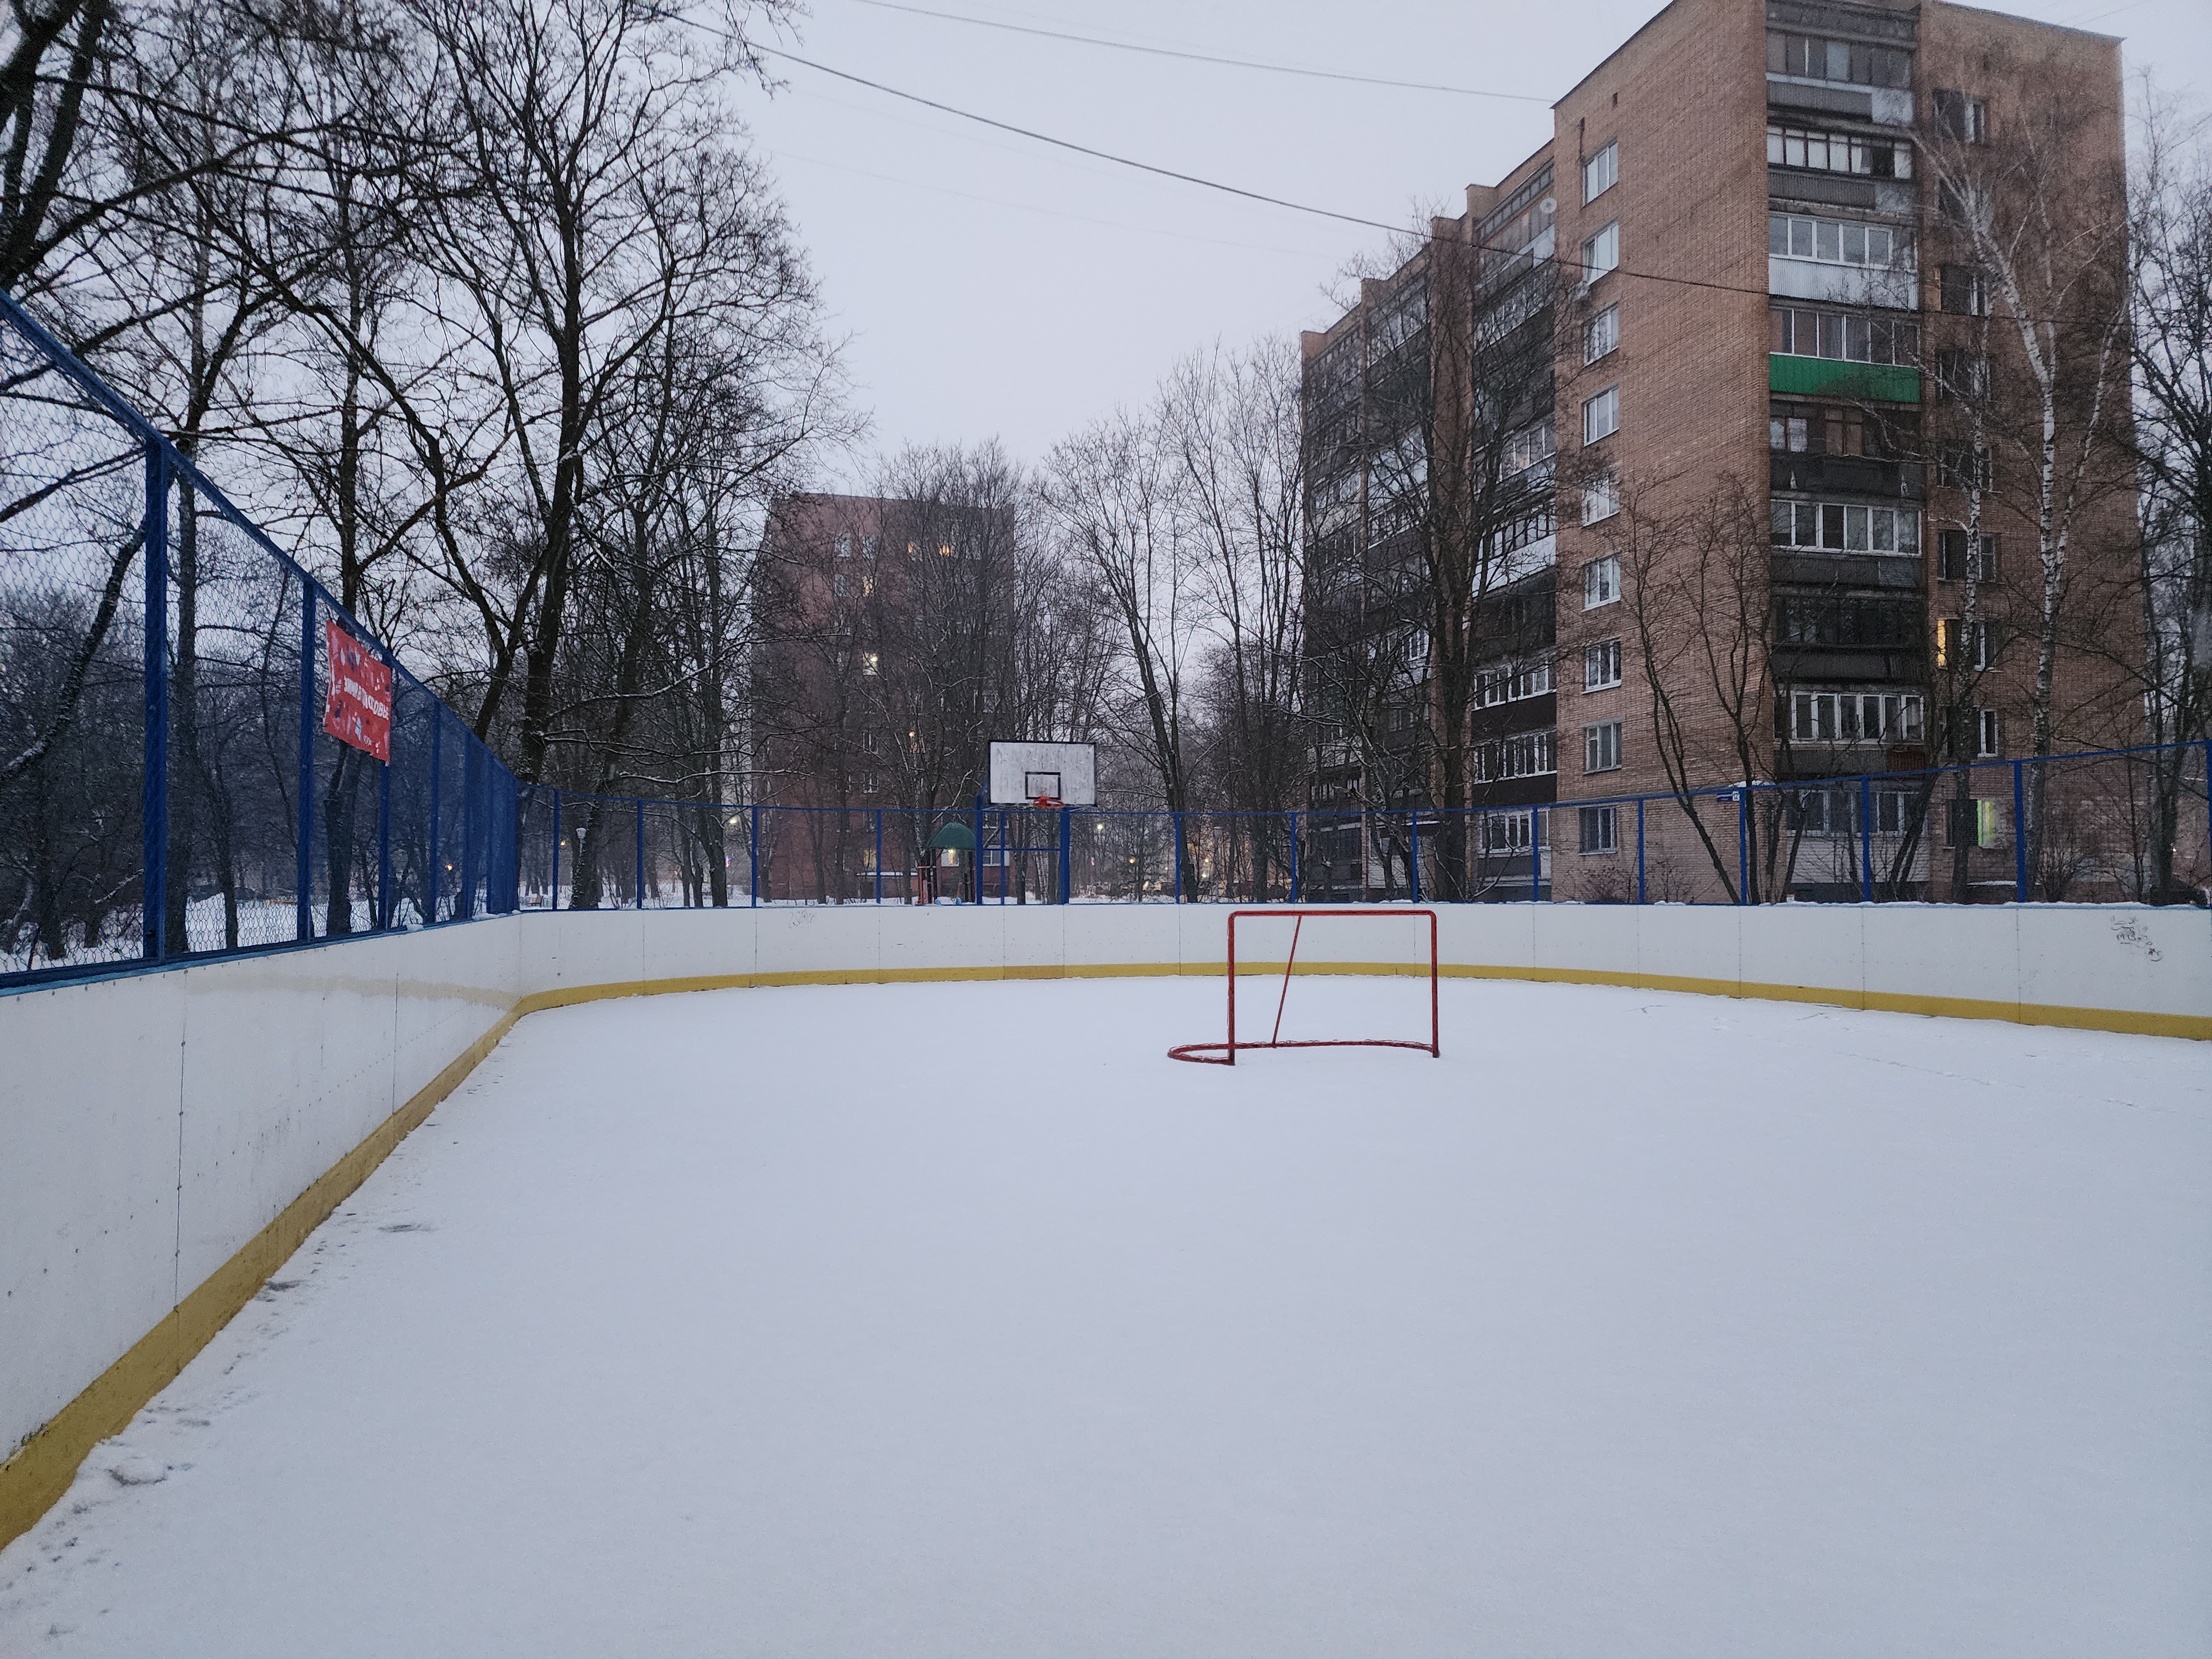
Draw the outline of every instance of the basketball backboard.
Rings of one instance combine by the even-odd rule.
[[[1090,743],[992,742],[988,747],[990,804],[996,805],[1028,805],[1042,797],[1069,806],[1091,806],[1097,805],[1095,745]]]

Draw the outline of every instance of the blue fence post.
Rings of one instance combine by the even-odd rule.
[[[1409,813],[1410,838],[1409,887],[1411,902],[1417,904],[1421,901],[1420,880],[1419,877],[1420,854],[1418,816],[1418,811]]]
[[[749,843],[749,908],[757,908],[759,881],[758,850],[759,838],[759,806],[756,804],[749,806],[750,823]]]
[[[1532,805],[1530,815],[1530,835],[1528,847],[1531,865],[1529,902],[1538,902],[1540,888],[1540,809]]]
[[[1174,902],[1182,902],[1182,850],[1183,845],[1182,813],[1179,811],[1173,812],[1173,837],[1172,857],[1174,873]]]
[[[560,864],[561,860],[562,811],[562,792],[556,788],[553,791],[551,823],[552,847],[550,889],[549,894],[549,909],[559,909]]]
[[[1749,786],[1747,781],[1735,791],[1739,811],[1739,904],[1749,904],[1748,890],[1750,869],[1749,839]]]
[[[1646,801],[1640,796],[1637,801],[1637,904],[1642,905],[1647,902],[1645,839]]]
[[[169,477],[166,450],[159,442],[149,441],[145,455],[145,495],[142,536],[144,557],[143,640],[143,704],[142,802],[142,955],[146,961],[161,961],[168,955],[165,926],[168,815],[167,797],[168,656],[167,636],[167,501]]]
[[[391,847],[391,763],[388,758],[380,765],[378,812],[378,879],[375,927],[378,931],[390,929],[393,910],[392,851]],[[385,654],[386,663],[394,670],[391,682],[396,691],[398,678],[395,664],[388,650]],[[387,754],[389,750],[390,730],[387,726]],[[396,708],[396,694],[391,702]]]
[[[1300,814],[1294,809],[1290,814],[1290,845],[1291,866],[1290,899],[1294,905],[1299,902],[1301,895],[1303,850],[1300,830]]]
[[[2029,882],[2027,834],[2024,791],[2024,763],[2016,759],[2012,763],[2013,780],[2013,825],[2015,856],[2015,902],[2024,903],[2029,897]]]
[[[881,809],[877,809],[874,813],[874,884],[873,901],[879,906],[882,901],[883,815]]]
[[[298,811],[296,817],[295,874],[296,878],[295,939],[303,940],[313,938],[312,904],[312,841],[313,814],[313,701],[316,656],[314,635],[316,588],[302,575],[302,628],[301,641],[298,745]]]
[[[1873,854],[1873,799],[1871,778],[1863,775],[1860,780],[1860,801],[1859,805],[1862,880],[1862,902],[1874,902]]]
[[[425,926],[437,922],[441,876],[441,822],[442,774],[442,734],[445,709],[434,697],[432,707],[431,778],[428,813],[427,914],[422,920]]]
[[[1059,816],[1059,902],[1064,906],[1070,902],[1072,870],[1072,833],[1071,808],[1061,806]]]
[[[635,798],[635,908],[641,910],[644,908],[645,889],[645,804],[642,798]]]

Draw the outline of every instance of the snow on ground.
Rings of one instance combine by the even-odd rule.
[[[0,1557],[0,1652],[69,1655],[995,1656],[2203,1656],[2212,1628],[2212,1069],[2205,1047],[2167,1041],[1581,988],[1447,983],[1443,1060],[1389,1049],[1252,1055],[1232,1071],[1168,1061],[1168,1044],[1219,1035],[1218,984],[1192,980],[762,990],[601,1004],[530,1018],[126,1433],[100,1449],[64,1504]],[[1413,981],[1300,980],[1291,1023],[1418,1027]]]

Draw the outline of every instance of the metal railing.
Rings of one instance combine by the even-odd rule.
[[[2207,743],[1549,803],[1265,812],[1075,808],[808,806],[605,796],[522,785],[469,727],[154,426],[12,301],[0,295],[0,987],[553,908],[946,902],[1703,902],[2107,900],[2203,902],[2212,876]],[[392,671],[388,759],[337,740],[322,720],[332,627]]]

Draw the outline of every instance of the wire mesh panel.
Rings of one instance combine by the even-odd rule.
[[[144,519],[148,505],[144,452],[130,433],[97,409],[9,331],[0,327],[0,973],[137,960],[143,950]]]

